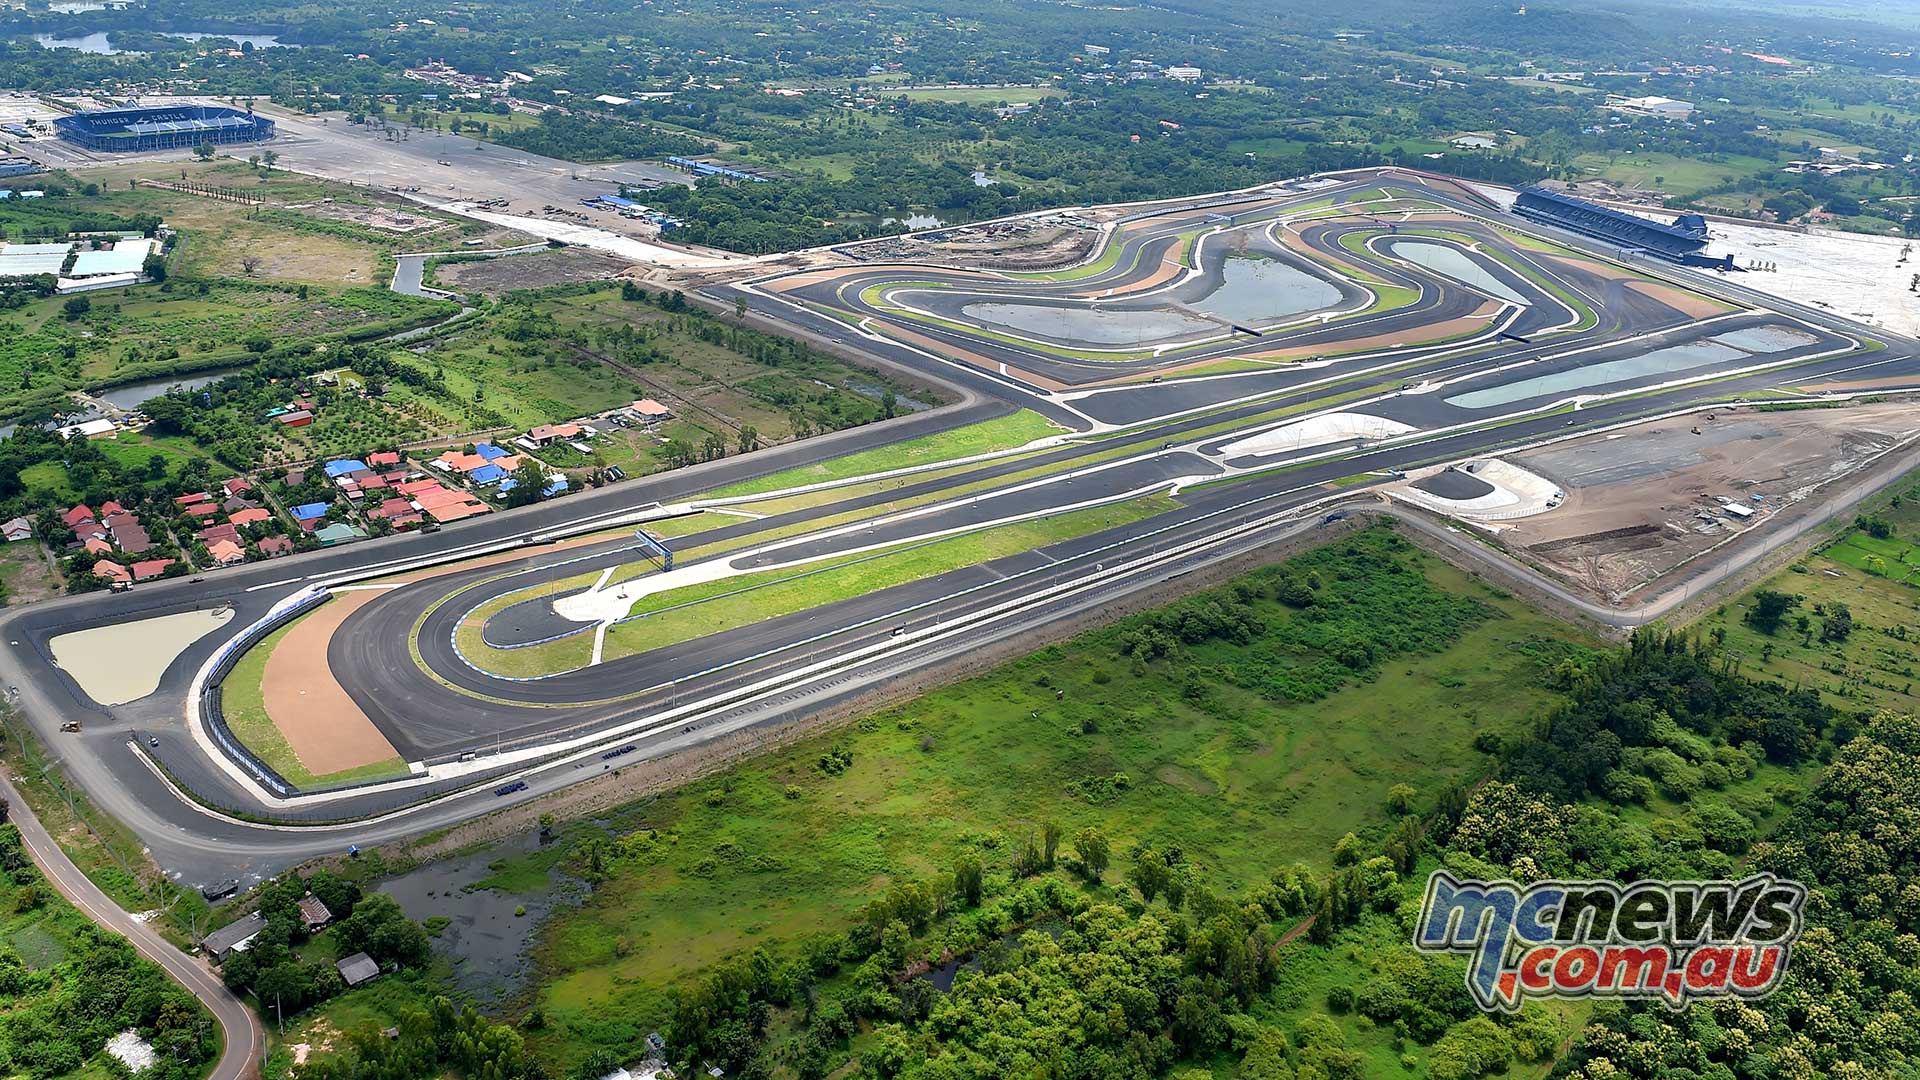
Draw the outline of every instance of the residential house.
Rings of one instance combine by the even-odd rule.
[[[131,569],[133,580],[138,583],[163,576],[175,563],[175,559],[167,558],[138,561],[133,563]]]
[[[244,951],[266,926],[266,919],[257,910],[209,934],[201,943],[201,948],[218,963],[223,963],[235,952]]]
[[[79,504],[65,512],[62,516],[63,523],[69,528],[78,533],[97,524],[93,510],[84,504]]]
[[[315,418],[313,413],[307,410],[301,409],[286,412],[274,417],[274,421],[285,427],[292,428],[302,427],[311,425]]]
[[[366,953],[358,952],[336,962],[336,968],[349,988],[358,986],[378,976],[380,972],[379,965]]]
[[[402,455],[396,451],[380,451],[369,454],[366,460],[368,465],[375,469],[391,468],[401,465]]]
[[[201,542],[209,546],[218,541],[224,541],[237,545],[241,545],[241,538],[236,526],[229,522],[215,525],[199,530],[196,535]]]
[[[239,544],[225,539],[216,539],[207,545],[210,558],[216,565],[225,566],[237,564],[245,561],[245,552]]]
[[[355,526],[346,523],[336,522],[313,530],[314,537],[324,545],[331,545],[364,538],[366,534]]]
[[[332,914],[326,905],[317,897],[310,894],[299,900],[298,906],[303,924],[310,933],[326,925],[332,918]]]
[[[33,528],[31,522],[25,517],[18,517],[0,525],[0,534],[8,543],[30,540],[33,536]]]
[[[277,535],[264,538],[258,542],[258,546],[262,553],[270,558],[292,553],[296,549],[293,540],[287,537]]]
[[[668,407],[653,399],[641,399],[633,402],[631,409],[644,420],[650,423],[663,421],[672,417],[673,413]]]
[[[229,523],[237,527],[242,527],[269,521],[273,516],[270,511],[255,506],[229,513]]]
[[[96,556],[112,555],[114,549],[112,544],[104,539],[89,536],[84,540],[83,547],[85,551]]]
[[[111,585],[130,586],[133,581],[131,573],[125,566],[111,560],[101,559],[94,562],[91,572],[94,576],[106,581]]]
[[[557,442],[565,442],[578,437],[582,432],[581,426],[573,423],[554,425],[540,425],[533,428],[528,432],[527,438],[538,446],[545,446]]]
[[[234,477],[222,483],[222,493],[229,497],[239,496],[251,490],[253,486],[252,482],[244,477]]]

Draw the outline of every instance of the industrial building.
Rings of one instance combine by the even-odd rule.
[[[1630,250],[1643,251],[1684,265],[1714,268],[1732,268],[1731,256],[1714,259],[1703,252],[1709,240],[1704,216],[1696,214],[1681,214],[1669,225],[1534,186],[1521,189],[1513,210],[1521,216],[1614,243]]]
[[[697,177],[715,177],[729,180],[761,183],[769,181],[769,177],[745,170],[680,156],[671,156],[666,159],[668,165],[684,170]]]
[[[193,148],[203,144],[224,145],[259,142],[272,138],[275,128],[273,121],[249,112],[227,107],[183,103],[157,106],[138,106],[83,112],[55,119],[54,126],[60,138],[90,150],[110,152],[135,152]]]
[[[0,156],[0,179],[35,174],[45,170],[37,161],[21,156]]]

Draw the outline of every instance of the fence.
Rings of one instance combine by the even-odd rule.
[[[290,795],[296,790],[276,772],[236,739],[227,726],[221,704],[221,685],[241,655],[275,631],[330,598],[331,592],[321,587],[313,587],[224,643],[216,653],[201,692],[201,716],[206,728],[226,755],[279,795]]]

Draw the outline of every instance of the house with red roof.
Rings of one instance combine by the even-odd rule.
[[[109,500],[100,505],[99,512],[101,519],[108,519],[118,514],[123,514],[127,512],[121,504],[113,500]]]
[[[273,515],[263,508],[252,507],[234,512],[229,515],[229,522],[235,526],[245,526],[271,520]]]
[[[290,538],[283,536],[272,536],[263,539],[259,542],[258,546],[262,553],[270,558],[292,553],[295,549],[295,544]]]
[[[204,491],[176,496],[173,501],[176,506],[186,506],[211,501],[211,496]]]
[[[145,581],[160,577],[176,562],[173,558],[138,561],[134,563],[131,568],[133,581],[138,582]]]
[[[219,506],[210,501],[185,506],[185,512],[192,516],[202,518],[211,518],[217,516],[220,512]]]
[[[198,531],[196,535],[202,542],[210,547],[216,542],[224,541],[238,545],[242,542],[237,529],[232,523],[221,523]]]
[[[96,520],[93,510],[84,504],[79,504],[62,514],[62,521],[70,528],[77,530],[86,525],[94,524]]]
[[[229,497],[237,496],[252,489],[253,485],[251,481],[244,477],[234,477],[222,483],[222,493]]]
[[[110,555],[113,551],[113,545],[106,540],[96,537],[87,537],[83,543],[84,550],[97,556]]]
[[[245,560],[244,550],[238,543],[224,539],[218,539],[208,544],[209,556],[215,564],[222,566],[237,564]]]
[[[382,451],[369,454],[365,460],[370,467],[377,469],[397,466],[401,463],[402,455],[396,451]]]
[[[90,572],[95,576],[107,581],[112,584],[131,585],[133,580],[131,574],[126,567],[116,562],[104,559],[95,562]]]

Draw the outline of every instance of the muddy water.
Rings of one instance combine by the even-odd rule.
[[[194,611],[83,630],[54,637],[48,643],[56,662],[90,698],[102,705],[119,705],[153,694],[168,666],[193,642],[226,624],[232,615],[230,609]]]
[[[518,851],[509,843],[489,844],[473,855],[436,861],[383,883],[377,890],[393,897],[410,917],[423,922],[437,916],[451,920],[433,942],[433,949],[451,961],[455,987],[482,1005],[509,1000],[529,988],[534,969],[530,951],[538,929],[556,909],[576,903],[586,893],[584,884],[554,869],[546,874],[515,874],[515,881],[534,886],[524,893],[479,886],[495,874],[491,864],[540,849],[537,837],[530,834]]]

